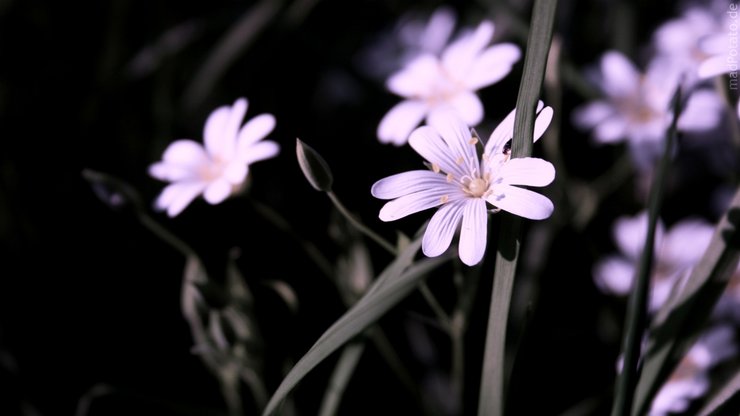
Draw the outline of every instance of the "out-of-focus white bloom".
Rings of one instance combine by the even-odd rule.
[[[662,416],[670,414],[683,412],[687,410],[692,401],[704,395],[708,390],[710,385],[707,373],[714,365],[729,358],[736,353],[737,349],[734,340],[734,332],[731,326],[723,326],[712,327],[702,335],[681,361],[670,377],[657,393],[651,405],[650,416]]]
[[[434,10],[431,14],[414,10],[407,12],[399,18],[392,28],[383,32],[371,41],[370,45],[362,49],[356,57],[358,69],[371,77],[385,80],[391,74],[397,71],[415,58],[422,54],[430,54],[438,56],[447,44],[453,32],[456,22],[456,16],[454,10],[448,6],[442,5]]]
[[[379,180],[372,186],[371,193],[377,198],[389,200],[381,209],[378,217],[384,221],[392,221],[429,208],[439,207],[426,228],[422,242],[422,251],[429,257],[438,256],[447,250],[460,224],[459,258],[467,265],[476,265],[483,257],[487,240],[487,202],[496,208],[530,219],[546,219],[553,211],[553,203],[543,195],[514,185],[545,187],[554,179],[555,171],[552,164],[539,158],[511,158],[507,142],[513,137],[514,111],[512,111],[491,134],[480,160],[477,151],[478,139],[472,135],[469,126],[453,112],[435,112],[429,116],[429,125],[416,128],[408,141],[412,148],[430,164],[430,170],[408,171]],[[534,130],[534,139],[541,137],[552,119],[553,110],[540,103]]]
[[[405,99],[385,114],[378,127],[377,134],[380,142],[401,145],[406,143],[410,133],[425,118],[436,112],[453,110],[467,125],[475,125],[482,120],[484,113],[482,103],[475,93],[479,89],[495,83],[508,74],[513,66],[521,57],[519,46],[509,43],[500,44],[488,47],[494,32],[494,24],[485,20],[472,32],[465,34],[452,43],[438,56],[429,53],[420,55],[388,79],[386,88]]]
[[[161,161],[150,166],[149,173],[155,178],[172,183],[165,188],[156,200],[155,205],[158,209],[165,209],[170,217],[176,216],[201,193],[209,204],[218,204],[242,187],[249,173],[249,167],[252,163],[276,156],[279,152],[278,143],[263,140],[275,127],[275,118],[269,114],[261,114],[241,126],[249,104],[246,99],[240,98],[231,106],[222,106],[213,111],[207,119],[204,129],[204,146],[197,142],[189,139],[181,139],[170,144],[165,151]]]
[[[681,78],[681,73],[670,60],[657,58],[651,61],[645,73],[641,73],[628,58],[619,52],[609,51],[602,56],[599,70],[595,75],[596,80],[603,93],[603,98],[595,100],[576,109],[573,114],[573,123],[583,129],[593,129],[592,136],[597,143],[614,143],[624,141],[628,142],[636,166],[642,170],[652,165],[654,158],[662,152],[662,145],[672,118],[671,100]],[[687,99],[678,122],[678,128],[683,131],[703,131],[714,127],[718,124],[722,107],[722,101],[716,93],[708,89],[699,89],[692,92]]]
[[[659,221],[656,228],[653,270],[649,300],[649,311],[656,312],[667,299],[674,287],[701,258],[709,244],[714,230],[710,224],[701,219],[685,219],[673,225],[669,230],[665,231],[663,224]],[[613,237],[621,253],[617,255],[608,256],[595,264],[593,273],[596,285],[605,293],[624,296],[630,292],[647,233],[648,217],[644,210],[635,216],[618,218],[613,227]]]
[[[692,87],[699,79],[699,67],[710,56],[707,51],[702,48],[702,43],[708,39],[723,32],[723,23],[722,19],[724,12],[716,7],[691,7],[683,12],[680,17],[670,20],[660,26],[653,34],[653,42],[657,54],[663,58],[667,59],[685,75],[685,84]]]

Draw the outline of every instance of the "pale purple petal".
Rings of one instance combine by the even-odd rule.
[[[726,73],[731,71],[731,67],[728,66],[726,56],[722,55],[713,56],[703,61],[699,66],[698,70],[698,74],[701,79],[705,79],[714,77],[718,75]]]
[[[205,148],[211,156],[217,156],[228,159],[232,156],[235,150],[236,142],[238,131],[247,109],[248,104],[246,99],[242,98],[236,100],[232,107],[222,106],[212,112],[206,122],[204,130],[204,136]]]
[[[422,126],[413,131],[409,139],[409,143],[412,148],[429,162],[437,165],[443,172],[452,174],[454,178],[458,180],[469,173],[463,163],[465,159],[457,159],[452,153],[447,144],[433,127],[429,126]]]
[[[689,378],[670,380],[663,385],[658,392],[652,402],[649,416],[665,416],[675,413],[683,413],[689,408],[690,401],[703,395],[707,390],[709,386],[708,381],[703,377],[693,377]]]
[[[462,224],[460,233],[459,254],[461,261],[465,264],[471,266],[478,264],[482,259],[484,255],[487,241],[487,214],[486,203],[483,199],[477,198],[470,198],[465,201]]]
[[[425,190],[432,189],[444,186],[449,186],[444,175],[427,170],[416,170],[401,173],[390,176],[377,181],[371,188],[371,193],[374,197],[387,200],[397,198],[409,194]]]
[[[455,26],[456,20],[456,16],[454,12],[450,7],[440,6],[433,13],[421,36],[421,44],[420,46],[422,50],[431,52],[435,54],[442,50],[449,39]]]
[[[470,71],[463,79],[465,86],[471,90],[476,90],[494,84],[506,76],[511,71],[512,67],[521,57],[521,51],[517,45],[508,43],[496,45],[488,48],[473,61]]]
[[[448,104],[450,106],[455,109],[459,116],[469,126],[477,125],[483,119],[484,113],[483,106],[479,98],[475,93],[468,91],[461,91],[454,96]]]
[[[683,131],[702,131],[714,128],[719,124],[724,105],[722,100],[716,92],[706,89],[701,89],[693,92],[689,97],[678,121],[678,128]]]
[[[489,137],[488,141],[486,142],[485,149],[485,154],[501,153],[506,142],[513,137],[514,124],[516,112],[516,110],[512,110],[497,126]]]
[[[237,144],[238,151],[240,155],[244,155],[244,153],[253,144],[265,138],[268,134],[272,132],[276,123],[274,116],[270,114],[260,114],[247,122],[240,130],[238,135]]]
[[[222,177],[230,183],[234,185],[237,185],[243,182],[247,174],[248,170],[247,165],[238,161],[230,163],[223,171]]]
[[[596,263],[593,273],[595,283],[602,292],[622,296],[626,296],[631,290],[635,272],[635,264],[621,257],[614,256],[610,256]]]
[[[249,164],[274,157],[279,154],[280,148],[276,142],[270,141],[264,141],[253,144],[249,147],[243,157],[242,163]]]
[[[163,162],[169,164],[187,167],[195,167],[207,162],[209,159],[202,145],[192,140],[186,139],[173,141],[166,149],[162,158]]]
[[[418,99],[432,94],[433,87],[443,75],[440,72],[440,64],[438,60],[434,55],[426,54],[418,57],[410,62],[400,71],[391,76],[386,83],[386,87],[392,92],[402,97]]]
[[[390,143],[399,146],[407,142],[409,136],[424,118],[428,111],[428,106],[424,101],[416,100],[405,100],[394,106],[382,119],[378,127],[377,134],[381,143]]]
[[[155,202],[156,209],[166,209],[168,216],[175,217],[185,209],[197,196],[203,192],[207,185],[205,182],[178,182],[167,186],[162,192]]]
[[[195,180],[199,179],[200,174],[200,170],[198,166],[187,166],[165,163],[167,162],[158,162],[151,165],[148,170],[150,176],[160,180],[173,182],[178,181]]]
[[[501,183],[509,185],[544,186],[548,185],[554,180],[555,174],[554,166],[549,162],[539,158],[534,158],[528,157],[526,158],[519,158],[511,159],[502,165],[498,173]]]
[[[463,210],[468,200],[461,199],[453,202],[444,204],[435,212],[425,230],[422,242],[422,250],[425,255],[429,257],[435,257],[440,255],[446,251],[450,245],[461,219],[463,214]]]
[[[602,100],[596,100],[575,109],[572,115],[572,122],[578,127],[582,129],[590,129],[604,121],[615,112],[613,105]]]
[[[603,77],[603,82],[602,86],[607,94],[612,97],[620,97],[632,94],[638,88],[640,75],[637,69],[631,61],[621,53],[616,51],[609,51],[602,56],[601,65],[601,69]]]
[[[466,167],[468,173],[472,173],[473,169],[479,170],[479,161],[476,148],[476,144],[471,142],[472,137],[469,125],[454,112],[448,111],[435,111],[428,117],[428,125],[435,129],[444,141],[448,148],[447,152],[457,161],[461,156],[463,160],[462,165]],[[473,94],[473,98],[480,104],[477,98]]]
[[[544,104],[540,101],[538,105],[537,112],[538,112],[534,127],[533,134],[533,142],[537,142],[544,134],[546,130],[549,126],[552,120],[554,114],[554,110],[548,106],[541,109]]]
[[[613,226],[613,237],[617,245],[623,254],[633,261],[637,261],[643,249],[647,234],[648,220],[648,215],[646,211],[642,211],[633,217],[621,217],[616,220]],[[662,243],[664,230],[662,223],[659,221],[656,227],[655,240],[655,248],[659,247]]]
[[[709,244],[714,231],[714,227],[705,221],[700,219],[685,219],[675,224],[665,233],[659,253],[661,261],[679,268],[695,265],[700,260]]]
[[[417,212],[425,210],[442,204],[444,199],[450,202],[466,197],[460,192],[450,193],[451,188],[447,187],[443,188],[417,192],[412,194],[408,194],[386,203],[380,210],[379,217],[381,220],[386,222],[396,220]]]
[[[502,184],[496,184],[493,188],[493,193],[486,198],[487,201],[496,207],[511,213],[528,219],[539,220],[547,218],[552,214],[554,207],[551,201],[546,197],[538,193],[523,188]]]
[[[209,203],[213,205],[220,203],[226,199],[230,194],[233,188],[231,183],[224,178],[215,181],[209,184],[205,190],[204,195],[204,199]]]
[[[600,123],[593,131],[593,137],[596,142],[603,143],[613,143],[625,140],[627,131],[627,123],[620,117],[612,117]]]
[[[499,123],[490,136],[485,146],[485,153],[490,155],[493,154],[501,153],[505,144],[513,138],[516,113],[516,109],[513,110]],[[533,135],[533,141],[535,142],[544,134],[552,119],[553,115],[553,111],[551,107],[544,107],[543,101],[539,101],[536,109],[537,119],[536,117]]]
[[[485,21],[480,23],[474,32],[461,37],[448,46],[442,55],[442,63],[447,72],[455,79],[463,81],[473,64],[477,56],[491,41],[494,31],[494,24],[488,21]]]

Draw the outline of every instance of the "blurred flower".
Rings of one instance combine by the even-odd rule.
[[[485,20],[471,33],[466,33],[447,47],[442,53],[440,57],[427,53],[417,57],[402,69],[387,80],[388,90],[406,99],[390,110],[383,118],[378,127],[377,134],[380,142],[401,145],[406,142],[411,131],[425,118],[436,112],[454,110],[467,125],[475,125],[482,120],[484,113],[482,104],[474,91],[499,81],[509,73],[513,65],[520,59],[521,53],[517,45],[508,43],[487,47],[491,40],[494,32],[494,24]]]
[[[692,87],[698,80],[698,70],[703,61],[710,56],[701,46],[706,39],[721,33],[723,29],[721,17],[725,11],[713,10],[718,8],[694,6],[684,11],[680,17],[667,21],[657,28],[653,35],[653,43],[657,54],[661,57],[667,59],[674,65],[686,76],[685,84]]]
[[[687,410],[692,401],[704,395],[710,387],[708,372],[713,366],[735,354],[737,349],[735,344],[733,327],[723,325],[711,328],[702,335],[679,363],[670,377],[658,392],[653,400],[649,416],[660,416],[683,412]]]
[[[358,68],[370,76],[384,80],[392,73],[398,70],[415,58],[422,54],[430,54],[438,56],[449,40],[451,36],[456,23],[456,15],[450,7],[444,5],[437,8],[428,16],[414,11],[403,14],[392,29],[373,40],[372,44],[361,51],[357,57]]]
[[[663,224],[659,221],[656,228],[653,270],[651,277],[651,287],[648,307],[651,312],[657,311],[667,299],[674,287],[700,259],[710,242],[714,228],[704,220],[692,218],[679,221],[666,231]],[[596,263],[593,274],[597,286],[605,293],[623,296],[629,294],[642,250],[646,239],[648,222],[648,213],[644,211],[633,217],[621,217],[615,223],[613,229],[613,237],[621,253],[607,257]]]
[[[261,114],[241,126],[248,104],[246,99],[240,98],[231,106],[222,106],[213,111],[207,119],[204,130],[204,146],[192,140],[182,139],[171,143],[164,152],[162,160],[150,166],[149,171],[150,175],[160,180],[171,182],[158,197],[155,204],[158,209],[166,209],[170,217],[176,216],[201,193],[208,203],[217,205],[242,187],[249,173],[249,164],[276,156],[280,150],[278,144],[272,141],[261,141],[274,129],[275,119],[271,114]]]
[[[657,58],[651,61],[644,75],[620,52],[610,51],[601,56],[600,69],[593,75],[605,96],[575,109],[572,120],[576,126],[583,129],[593,129],[593,139],[599,143],[614,143],[627,140],[636,168],[643,170],[650,167],[655,159],[662,151],[662,145],[672,118],[671,101],[681,78],[680,68],[672,64],[670,60]],[[698,89],[689,94],[678,122],[678,128],[683,131],[702,131],[715,127],[719,122],[723,102],[716,93],[708,89]]]
[[[459,248],[460,259],[467,265],[474,265],[480,262],[484,254],[487,237],[487,202],[495,207],[529,219],[545,219],[553,212],[553,202],[540,194],[512,185],[545,186],[554,180],[555,171],[551,163],[538,158],[522,158],[510,159],[508,142],[513,135],[514,111],[494,130],[485,147],[483,157],[479,159],[476,147],[479,141],[477,137],[472,135],[469,126],[453,112],[433,112],[429,118],[429,125],[417,128],[411,135],[409,142],[412,148],[429,162],[431,170],[418,170],[401,173],[377,181],[372,187],[371,194],[377,198],[393,200],[384,205],[379,214],[381,221],[392,221],[429,208],[440,206],[426,228],[422,242],[422,251],[429,257],[438,256],[447,250],[458,227],[462,223]],[[539,104],[534,134],[535,141],[542,135],[552,119],[552,109]]]

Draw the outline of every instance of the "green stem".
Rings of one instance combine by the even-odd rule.
[[[301,246],[308,256],[316,265],[323,274],[331,280],[335,279],[333,267],[329,261],[316,246],[310,241],[303,239],[292,230],[288,221],[275,210],[268,206],[250,198],[249,200],[257,213],[259,214],[279,230],[287,234],[297,242]]]
[[[623,367],[617,381],[616,396],[612,409],[612,416],[625,416],[630,414],[637,380],[639,376],[638,362],[640,355],[641,339],[646,326],[647,318],[647,305],[653,256],[656,227],[663,197],[665,183],[672,157],[672,148],[675,141],[677,121],[680,115],[681,95],[680,85],[674,95],[673,116],[672,123],[668,131],[663,155],[652,184],[649,198],[647,235],[635,279],[635,285],[629,301],[622,348],[624,355]]]
[[[361,232],[374,241],[391,254],[395,256],[399,253],[395,246],[384,239],[366,226],[351,213],[347,209],[341,202],[337,196],[333,191],[327,192],[327,194],[340,213]]]

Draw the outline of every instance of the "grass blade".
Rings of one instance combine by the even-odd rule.
[[[633,415],[645,415],[656,393],[688,349],[695,341],[711,313],[714,305],[726,288],[730,278],[736,270],[740,256],[740,188],[738,188],[729,208],[718,224],[708,247],[699,263],[694,267],[682,291],[668,304],[664,305],[653,323],[648,341],[645,363],[635,391],[635,401],[631,411]]]
[[[505,368],[504,364],[506,331],[510,302],[520,243],[519,232],[520,218],[502,213],[502,222],[495,268],[494,281],[489,316],[479,397],[478,416],[499,415],[504,413],[505,381]],[[524,66],[524,70],[517,98],[512,157],[525,157],[531,155],[533,142],[533,130],[536,109],[545,72],[552,36],[557,0],[536,0],[533,8]]]
[[[365,330],[415,289],[419,282],[427,273],[452,257],[451,253],[435,258],[425,258],[406,268],[398,267],[399,263],[408,261],[408,252],[416,253],[420,245],[419,239],[406,249],[381,275],[365,296],[360,300],[331,326],[296,364],[282,381],[270,400],[262,416],[274,414],[278,408],[279,404],[286,398],[289,393],[309,372],[340,347]]]

